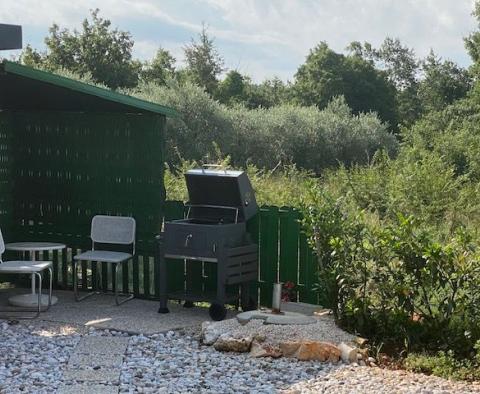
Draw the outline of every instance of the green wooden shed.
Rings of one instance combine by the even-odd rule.
[[[163,181],[165,126],[167,116],[177,116],[173,109],[70,79],[10,62],[4,61],[0,66],[0,225],[6,241],[56,241],[66,243],[72,251],[60,255],[48,256],[54,260],[54,280],[60,287],[70,287],[71,281],[69,257],[72,253],[90,248],[89,235],[91,218],[96,214],[129,215],[137,220],[137,245],[138,255],[123,275],[123,290],[147,297],[155,295],[153,255],[154,235],[159,231],[163,216],[165,193]],[[83,265],[82,275],[87,279],[87,273],[101,271],[104,285],[112,286],[106,267]]]

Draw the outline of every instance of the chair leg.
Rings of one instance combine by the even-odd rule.
[[[28,320],[35,319],[39,317],[40,313],[48,310],[51,304],[52,287],[53,277],[53,272],[51,268],[49,268],[50,276],[49,302],[49,304],[46,309],[42,310],[42,283],[43,277],[42,273],[33,273],[36,277],[36,282],[38,283],[37,292],[37,305],[36,309],[7,310],[0,310],[0,312],[5,312],[9,315],[0,315],[0,319],[19,320]],[[14,316],[10,314],[23,313],[28,312],[35,312],[32,316],[27,315],[21,316]]]
[[[48,304],[46,308],[41,311],[43,312],[48,311],[50,308],[52,304],[52,300],[53,282],[53,271],[51,267],[47,268],[49,273],[49,287],[48,300]]]
[[[119,264],[114,264],[114,274],[115,282],[114,287],[115,301],[117,306],[122,304],[134,298],[134,294],[129,294],[119,293],[118,290],[118,284],[119,282],[117,273],[119,269],[117,269]],[[119,301],[119,296],[124,297],[125,297],[123,300]],[[122,273],[123,271],[123,264],[122,266]],[[124,263],[119,263],[122,264]]]
[[[37,317],[40,315],[42,304],[41,306],[42,296],[42,274],[40,273],[36,273],[38,286],[37,295],[38,295],[37,312],[36,318]]]
[[[86,294],[82,296],[79,296],[78,291],[78,268],[76,260],[74,260],[73,263],[73,287],[75,300],[78,302],[83,300],[95,294],[99,293],[94,291]]]
[[[52,299],[53,281],[53,269],[51,268],[49,268],[50,277],[49,290],[49,309],[52,303]]]

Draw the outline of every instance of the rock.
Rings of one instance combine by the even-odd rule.
[[[277,358],[282,356],[282,353],[280,349],[276,347],[266,344],[262,344],[255,341],[253,341],[251,345],[250,352],[250,356],[255,358],[262,357],[268,357]]]
[[[327,316],[332,314],[332,311],[329,309],[324,309],[314,312],[314,315],[317,316]]]
[[[368,339],[360,337],[355,337],[354,341],[355,341],[356,344],[362,347],[368,342]]]
[[[323,342],[307,341],[303,341],[295,354],[296,359],[304,361],[312,360],[338,362],[341,355],[341,351],[334,345],[329,343]]]
[[[283,342],[279,344],[281,352],[282,352],[283,356],[288,357],[294,357],[296,353],[301,345],[301,342],[300,342],[286,341],[288,342]]]
[[[202,323],[201,331],[201,335],[202,341],[205,345],[211,345],[215,343],[221,334],[221,333],[217,328],[216,330],[215,324],[207,321]]]
[[[263,334],[256,334],[254,337],[254,341],[261,342],[265,342],[266,338],[267,337]]]
[[[213,346],[216,350],[221,351],[237,352],[241,353],[244,352],[248,352],[252,343],[253,339],[252,337],[235,338],[230,336],[229,334],[223,334],[218,337]]]
[[[341,352],[341,357],[344,362],[348,362],[353,363],[357,361],[357,357],[358,349],[350,346],[342,342],[338,347],[338,348]]]

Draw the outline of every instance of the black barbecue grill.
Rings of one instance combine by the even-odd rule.
[[[258,246],[251,241],[246,229],[246,221],[254,216],[258,209],[253,190],[247,175],[241,171],[220,170],[208,168],[190,170],[186,172],[185,176],[189,197],[186,218],[165,223],[163,233],[158,236],[158,249],[160,284],[160,313],[168,313],[167,299],[185,300],[187,306],[196,301],[211,301],[210,316],[215,320],[222,320],[226,314],[225,303],[239,300],[243,310],[255,308],[254,298],[249,296],[248,283],[257,279],[258,271]],[[188,289],[180,292],[168,293],[167,259],[179,259],[190,261],[216,263],[217,273],[216,293],[212,295],[195,293]],[[226,291],[228,285],[239,285],[240,289],[231,294]]]

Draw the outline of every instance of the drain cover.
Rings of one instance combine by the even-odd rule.
[[[257,319],[264,320],[264,324],[291,325],[302,325],[313,324],[317,322],[315,318],[311,316],[307,316],[299,313],[291,312],[282,312],[282,314],[274,314],[269,311],[265,311],[257,310],[255,311],[249,311],[241,313],[237,315],[237,319],[241,324],[245,324],[253,319]]]

